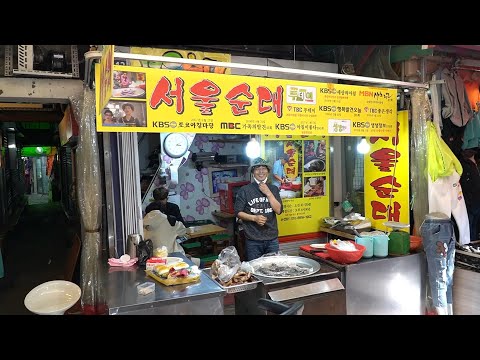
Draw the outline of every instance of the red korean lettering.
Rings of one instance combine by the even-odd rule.
[[[250,85],[243,83],[236,86],[229,91],[225,97],[231,106],[232,113],[236,116],[247,114],[250,112],[244,107],[248,106],[252,106],[252,102],[247,100],[243,100],[237,99],[241,96],[244,96],[249,99],[253,99],[253,95],[250,90]]]
[[[380,202],[373,200],[375,201],[371,201],[371,203],[372,211],[371,216],[373,220],[380,220],[385,219],[388,217],[384,215],[381,215],[387,213],[387,206]]]
[[[371,161],[380,171],[385,172],[391,172],[390,168],[394,166],[397,161],[398,163],[398,158],[401,157],[401,153],[393,149],[387,148],[383,148],[370,153]]]
[[[377,179],[370,183],[370,184],[375,190],[378,197],[383,198],[388,198],[392,194],[392,197],[395,197],[392,193],[399,192],[397,191],[399,190],[395,188],[400,188],[402,185],[398,183],[395,177],[389,175],[389,176],[382,177]],[[385,185],[389,185],[389,187],[383,186]]]
[[[399,222],[400,218],[400,211],[401,207],[400,203],[396,202],[394,202],[393,205],[393,212],[392,209],[389,209],[389,216],[388,221],[394,221]]]
[[[276,92],[272,94],[272,92],[266,87],[261,86],[257,88],[258,100],[258,107],[259,115],[273,110],[276,114],[278,119],[282,117],[282,113],[283,93],[284,91],[282,86],[278,86]],[[263,104],[272,102],[272,106]]]
[[[399,222],[400,218],[400,212],[401,206],[398,202],[394,202],[393,211],[386,205],[378,201],[371,201],[372,211],[371,218],[375,220],[383,220],[387,218],[385,215],[388,211],[388,221],[394,221]]]
[[[218,95],[220,94],[221,90],[215,83],[207,79],[205,79],[195,84],[190,88],[190,92],[193,96],[190,98],[195,102],[195,106],[199,107],[202,115],[212,115],[212,109],[216,107],[215,102],[219,101]]]
[[[389,139],[389,137],[370,137],[369,140],[371,144],[375,144],[378,140],[382,139],[384,141],[388,141]]]
[[[183,98],[184,90],[184,80],[181,78],[175,78],[176,89],[172,91],[172,85],[169,79],[163,76],[158,82],[151,96],[149,105],[153,109],[157,109],[163,102],[168,106],[172,106],[174,102],[172,98],[176,98],[176,110],[177,114],[182,114],[184,111],[184,102]]]
[[[287,174],[292,175],[295,173],[295,169],[293,169],[287,168],[286,170]]]
[[[396,126],[397,124],[397,129],[396,136],[394,137],[392,137],[392,145],[394,146],[398,144],[399,143],[399,139],[398,135],[400,131],[400,124],[397,120]]]
[[[296,149],[292,148],[291,148],[286,151],[286,152],[289,157],[292,158],[296,152]]]

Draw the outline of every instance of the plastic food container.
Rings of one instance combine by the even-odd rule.
[[[144,282],[144,283],[137,285],[137,293],[140,295],[147,295],[155,291],[155,283],[151,282]]]

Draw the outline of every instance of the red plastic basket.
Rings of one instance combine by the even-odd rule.
[[[349,241],[354,244],[354,245],[357,250],[353,251],[346,251],[337,249],[333,247],[328,243],[325,246],[328,256],[334,261],[341,264],[349,264],[357,262],[361,258],[363,254],[366,249],[367,248],[363,245],[358,244],[352,241]]]

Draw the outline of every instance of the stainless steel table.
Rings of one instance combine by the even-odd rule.
[[[129,268],[111,267],[107,269],[106,279],[107,291],[107,303],[110,315],[168,315],[224,315],[223,299],[226,292],[214,281],[202,272],[200,279],[197,283],[170,286],[166,286],[147,276],[144,269],[136,266]],[[155,283],[155,291],[147,295],[138,295],[136,286],[146,281]],[[171,256],[181,257],[192,266],[194,264],[181,253],[172,253]]]
[[[266,311],[259,308],[257,303],[259,298],[267,298],[287,304],[291,304],[300,300],[304,302],[305,307],[303,313],[305,315],[344,315],[346,311],[344,286],[340,283],[340,272],[335,268],[325,264],[320,264],[320,270],[312,275],[296,278],[286,279],[257,276],[262,282],[258,284],[256,289],[235,294],[235,315],[267,315]]]
[[[320,257],[303,250],[299,250],[299,255],[314,259],[323,264],[329,265],[341,271],[341,282],[345,286],[347,315],[397,315],[401,314],[416,315],[423,315],[425,312],[427,267],[424,253],[420,252],[402,256],[389,256],[382,258],[374,257],[367,259],[363,258],[356,263],[345,265],[339,264],[331,260]]]

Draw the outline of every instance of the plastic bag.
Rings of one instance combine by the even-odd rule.
[[[148,239],[149,240],[144,240],[140,241],[137,247],[137,253],[139,267],[140,266],[146,267],[146,263],[149,258],[153,257],[153,244],[152,240]]]
[[[216,275],[221,282],[226,283],[233,278],[239,269],[241,265],[240,258],[236,249],[234,246],[228,246],[221,251],[215,263],[215,269],[212,265],[212,270],[215,270],[213,275]]]

